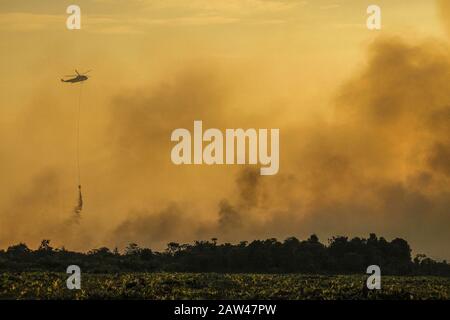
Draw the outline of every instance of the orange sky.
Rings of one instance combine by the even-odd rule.
[[[0,130],[2,146],[0,153],[0,247],[23,241],[34,247],[44,238],[71,249],[85,250],[105,245],[122,247],[129,242],[160,248],[170,241],[181,242],[218,237],[220,241],[237,241],[246,239],[295,236],[303,238],[314,232],[325,242],[327,237],[340,234],[364,236],[371,232],[390,237],[405,237],[416,250],[440,258],[450,258],[448,225],[450,221],[449,188],[449,84],[448,15],[448,1],[376,1],[382,8],[383,30],[370,32],[366,27],[366,7],[374,1],[208,0],[109,1],[99,0],[76,1],[82,12],[82,30],[70,31],[65,28],[66,8],[72,1],[15,1],[0,4],[1,60]],[[170,160],[170,131],[181,127],[192,128],[193,120],[203,120],[204,126],[214,128],[280,128],[280,173],[272,177],[255,176],[255,168],[239,166],[174,166]],[[80,155],[85,205],[78,225],[70,218],[77,195],[75,140],[78,87],[60,82],[60,77],[76,69],[93,69],[91,78],[83,87]]]

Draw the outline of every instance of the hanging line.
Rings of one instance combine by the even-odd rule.
[[[78,189],[78,200],[77,204],[74,209],[74,213],[78,216],[82,212],[83,202],[81,190],[81,181],[80,158],[80,130],[81,110],[82,88],[82,83],[81,81],[79,91],[78,108],[77,112],[76,139],[76,155],[77,167]]]
[[[82,89],[82,83],[84,82],[80,82],[79,95],[78,103],[77,118],[77,129],[76,135],[77,133],[76,140],[76,154],[77,160],[76,158],[77,164],[77,171],[78,185],[81,186],[81,181],[80,160],[80,130],[81,110]]]
[[[79,194],[79,198],[81,198],[81,184],[80,161],[80,129],[81,111],[82,89],[83,80],[79,84],[78,108],[77,113],[76,138],[76,148],[77,174],[78,184]],[[78,64],[80,62],[80,58],[79,60],[81,49],[80,40],[80,36],[76,36],[76,50],[78,51],[76,55],[78,59],[77,60]],[[75,70],[77,75],[79,74],[77,70],[78,69]],[[80,210],[81,212],[81,207]]]

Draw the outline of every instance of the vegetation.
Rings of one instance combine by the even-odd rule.
[[[330,239],[328,245],[323,245],[314,234],[306,240],[301,241],[293,237],[287,239],[282,242],[272,239],[251,241],[251,243],[243,242],[234,245],[229,243],[218,244],[216,238],[209,241],[198,241],[192,244],[169,243],[165,252],[155,252],[148,248],[142,248],[135,244],[130,244],[123,253],[105,248],[95,249],[85,253],[67,251],[63,248],[57,249],[52,248],[49,240],[43,240],[39,248],[31,251],[25,244],[18,244],[0,251],[0,272],[40,271],[45,272],[65,272],[68,265],[78,265],[84,273],[102,273],[106,274],[128,272],[206,272],[229,273],[294,273],[327,275],[332,274],[364,274],[368,266],[374,264],[380,266],[383,275],[419,275],[450,276],[450,266],[446,261],[438,262],[419,254],[412,260],[410,247],[406,241],[399,238],[389,241],[372,233],[368,239],[340,237]]]
[[[398,300],[445,299],[450,299],[450,278],[394,276],[382,276],[381,290],[365,290],[366,277],[359,275],[326,276],[322,275],[304,275],[292,274],[288,275],[260,274],[228,274],[206,273],[142,273],[120,274],[83,274],[81,280],[81,290],[68,290],[66,286],[67,274],[59,273],[38,272],[36,273],[6,273],[0,274],[0,299],[292,299],[309,299],[316,300],[331,299],[335,300],[346,299],[394,299]]]

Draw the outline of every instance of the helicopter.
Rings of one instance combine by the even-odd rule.
[[[74,77],[66,80],[62,79],[61,80],[62,82],[66,82],[73,83],[85,81],[89,78],[89,76],[85,75],[91,71],[91,70],[88,71],[80,74],[77,70],[75,70],[76,74],[77,75],[68,75],[64,77]]]

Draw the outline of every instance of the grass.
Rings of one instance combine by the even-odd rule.
[[[66,286],[67,274],[61,273],[31,272],[29,273],[6,273],[0,274],[0,299],[278,299],[301,300],[307,299],[320,300],[363,299],[393,299],[398,300],[421,299],[450,299],[450,278],[428,277],[382,276],[382,290],[364,290],[366,277],[361,275],[347,275],[331,276],[290,274],[286,275],[256,274],[176,273],[140,273],[118,274],[82,274],[80,290],[68,290]]]

